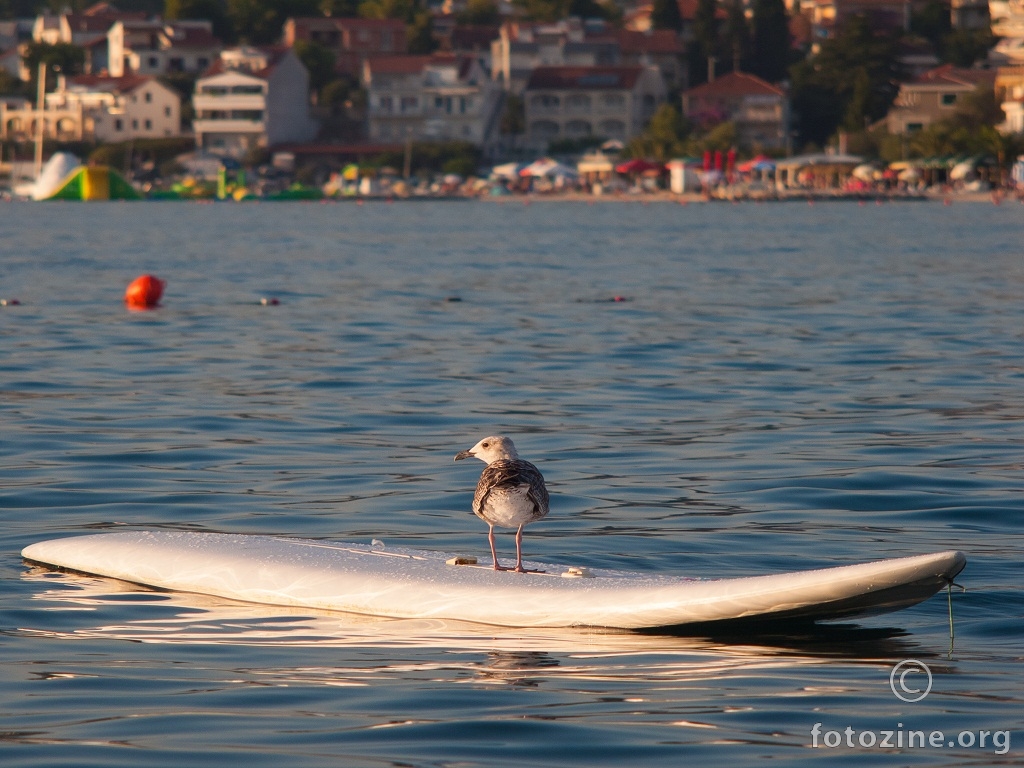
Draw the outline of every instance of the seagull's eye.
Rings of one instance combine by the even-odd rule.
[[[487,448],[489,447],[489,443],[487,442],[482,443],[482,445],[483,448]]]

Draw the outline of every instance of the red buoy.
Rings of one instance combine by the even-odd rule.
[[[152,309],[158,306],[166,282],[154,276],[146,274],[137,278],[128,285],[124,297],[124,301],[129,309],[138,310]]]

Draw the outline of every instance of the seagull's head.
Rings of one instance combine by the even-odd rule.
[[[469,450],[462,451],[455,456],[456,461],[468,458],[476,458],[488,464],[501,459],[513,460],[518,458],[518,454],[512,440],[504,436],[490,436],[484,438]]]

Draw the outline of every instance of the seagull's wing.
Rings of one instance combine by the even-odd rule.
[[[540,471],[531,463],[521,460],[510,460],[502,459],[491,463],[483,470],[474,495],[473,512],[479,515],[485,507],[489,496],[493,491],[498,491],[526,487],[528,497],[534,505],[534,514],[537,520],[548,513],[549,496]]]

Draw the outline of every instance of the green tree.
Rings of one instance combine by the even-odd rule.
[[[257,45],[274,43],[280,39],[283,25],[287,18],[315,16],[319,14],[318,0],[228,0],[228,16],[238,37],[245,42]]]
[[[433,33],[433,16],[429,11],[424,10],[416,13],[411,23],[407,25],[407,49],[409,54],[430,54],[438,48],[438,42]]]
[[[359,0],[320,0],[319,7],[323,15],[341,18],[352,18],[358,16]]]
[[[603,5],[597,0],[570,0],[565,12],[567,16],[585,19],[607,19],[611,17],[610,10],[610,6]]]
[[[686,154],[692,156],[701,156],[706,151],[720,151],[724,153],[737,145],[737,134],[735,125],[730,120],[717,125],[701,137],[691,137],[686,146]]]
[[[911,32],[924,38],[930,42],[937,51],[939,49],[942,38],[952,30],[950,9],[948,3],[944,3],[939,0],[928,0],[925,4],[911,14],[910,25]]]
[[[683,20],[679,8],[677,0],[654,0],[651,12],[651,24],[654,29],[663,30],[671,30],[679,32],[683,29]]]
[[[724,72],[727,66],[730,71],[738,72],[744,70],[744,60],[747,54],[751,49],[751,37],[745,14],[742,0],[731,0],[727,10],[727,18],[724,42],[730,59],[720,62],[719,69]]]
[[[85,53],[84,49],[69,43],[59,43],[52,45],[40,42],[29,42],[26,47],[22,57],[25,64],[31,74],[34,94],[37,85],[36,81],[39,63],[45,63],[47,70],[47,82],[55,82],[57,72],[66,75],[72,75],[81,73],[85,60]]]
[[[708,66],[710,57],[718,57],[720,53],[720,45],[718,21],[716,17],[717,9],[716,0],[698,0],[693,23],[693,41],[689,48],[690,55],[689,68],[691,85],[697,85],[708,81]]]
[[[987,57],[988,53],[996,43],[996,39],[989,29],[975,30],[957,29],[943,36],[940,45],[940,56],[943,62],[950,63],[961,68],[970,68],[978,61]]]
[[[457,16],[458,23],[469,25],[498,25],[501,21],[501,14],[496,0],[469,0],[464,9]]]
[[[332,50],[321,44],[314,41],[296,40],[294,47],[295,52],[306,68],[309,74],[309,84],[310,90],[319,93],[321,89],[335,77],[334,73],[336,60],[336,56]]]
[[[792,67],[793,105],[801,142],[824,146],[840,126],[850,130],[863,130],[865,123],[877,120],[886,114],[897,92],[900,75],[895,36],[875,32],[864,17],[852,17],[838,35],[822,44],[819,54]]]
[[[565,18],[568,5],[567,0],[512,0],[523,21],[553,22]]]
[[[752,55],[749,71],[767,81],[773,83],[779,82],[787,77],[790,60],[790,44],[789,19],[783,0],[753,0],[752,11]]]
[[[664,103],[654,114],[644,132],[629,143],[625,153],[628,157],[653,159],[663,162],[681,156],[684,152],[686,139],[690,132],[690,127],[678,111],[670,103]]]

